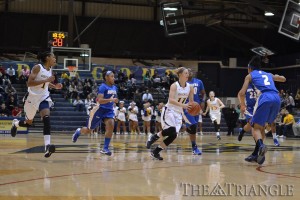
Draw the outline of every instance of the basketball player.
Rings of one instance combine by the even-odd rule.
[[[25,120],[20,120],[14,119],[12,123],[11,134],[12,138],[16,136],[18,126],[19,127],[29,127],[32,123],[35,115],[38,110],[41,117],[44,125],[43,129],[45,149],[45,154],[43,155],[47,158],[51,156],[51,154],[55,152],[55,146],[50,143],[51,136],[50,115],[50,108],[53,103],[49,95],[48,87],[58,89],[63,88],[61,83],[55,85],[51,83],[55,78],[52,74],[52,66],[55,66],[56,62],[56,59],[53,53],[49,52],[43,52],[38,55],[38,59],[44,64],[38,64],[33,67],[28,79],[27,85],[28,87],[28,92],[24,99],[25,103],[24,104]]]
[[[191,107],[190,105],[185,103],[188,97],[191,102],[195,101],[193,99],[194,94],[193,92],[193,88],[188,82],[189,73],[187,69],[183,67],[176,69],[179,80],[173,83],[170,88],[168,103],[163,107],[161,117],[162,131],[158,133],[151,136],[147,142],[147,148],[150,149],[151,145],[161,137],[166,137],[151,153],[151,157],[158,160],[164,160],[160,155],[160,151],[161,151],[172,143],[176,138],[182,125],[182,117],[183,109],[190,109]]]
[[[209,114],[211,119],[214,124],[215,132],[216,130],[216,135],[218,140],[221,140],[220,133],[220,129],[221,113],[221,109],[225,107],[225,106],[221,100],[219,98],[215,97],[215,95],[214,91],[210,91],[209,94],[209,98],[207,101],[207,107],[205,113],[203,113],[204,117],[207,113],[209,109]]]
[[[102,120],[104,121],[105,125],[105,133],[104,146],[100,153],[111,156],[111,153],[108,147],[109,147],[110,141],[112,137],[114,126],[114,118],[115,116],[113,106],[114,103],[118,103],[118,98],[116,98],[117,94],[117,89],[114,85],[114,72],[109,70],[105,70],[101,73],[103,73],[103,79],[106,81],[100,85],[98,89],[98,95],[97,100],[99,105],[95,106],[90,112],[86,127],[78,128],[75,132],[72,137],[72,141],[75,143],[81,134],[91,134],[92,130],[99,126]]]
[[[194,116],[190,115],[187,111],[188,110],[184,110],[184,114],[183,117],[186,123],[187,130],[186,128],[186,130],[189,134],[190,139],[192,147],[192,153],[195,155],[201,155],[202,153],[198,148],[196,143],[196,139],[197,125],[199,121],[199,117],[200,113],[198,115]],[[204,103],[206,96],[205,90],[202,81],[193,77],[193,73],[191,69],[188,69],[189,75],[188,83],[192,86],[193,90],[193,95],[194,101],[198,103],[204,107]],[[186,101],[189,102],[189,99]]]
[[[251,60],[248,65],[248,74],[245,78],[244,83],[241,90],[239,91],[238,95],[241,107],[241,112],[245,112],[246,108],[245,99],[245,95],[248,87],[251,82],[257,90],[258,89],[261,93],[257,101],[254,112],[251,122],[252,128],[252,134],[256,142],[256,146],[252,155],[256,156],[257,163],[261,165],[265,160],[265,154],[267,151],[267,147],[263,144],[263,140],[265,137],[264,129],[265,123],[273,123],[280,109],[280,98],[278,94],[278,91],[275,86],[274,81],[285,82],[286,80],[284,76],[275,75],[259,70],[261,66],[261,60],[259,56],[254,56]]]
[[[238,138],[238,141],[241,141],[243,137],[245,132],[249,132],[251,131],[251,127],[250,122],[252,118],[255,104],[256,104],[257,96],[259,96],[260,92],[254,88],[253,84],[251,83],[250,83],[246,91],[245,97],[246,101],[246,108],[245,115],[247,123],[240,131]],[[276,137],[276,126],[273,121],[273,123],[271,125],[272,132],[274,144],[276,146],[280,146],[280,145]],[[245,160],[247,161],[250,160],[246,158]],[[252,158],[252,156],[247,157],[250,158]]]

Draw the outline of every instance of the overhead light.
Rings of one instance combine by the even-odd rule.
[[[167,11],[177,11],[179,9],[172,7],[174,8],[168,7],[164,7],[166,8],[162,8]]]
[[[265,16],[274,16],[274,13],[273,13],[269,11],[265,11]]]
[[[84,52],[79,54],[81,55],[79,56],[84,57],[88,57],[90,55],[88,53]]]

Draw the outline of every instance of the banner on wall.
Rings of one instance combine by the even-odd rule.
[[[12,121],[12,120],[16,118],[8,117],[0,117],[0,134],[9,134],[11,133]],[[28,130],[27,127],[19,127],[18,130],[18,134],[28,134]]]
[[[79,73],[79,76],[88,77],[90,73],[91,77],[95,80],[103,80],[102,77],[102,70],[106,68],[107,69],[114,70],[117,77],[118,71],[122,71],[128,78],[132,72],[133,73],[135,77],[135,79],[139,80],[143,80],[143,77],[147,74],[145,73],[149,72],[151,77],[154,73],[156,70],[158,74],[161,77],[165,75],[166,73],[169,74],[170,72],[174,72],[174,68],[163,67],[159,66],[133,66],[111,65],[101,65],[93,64],[91,70],[91,72],[86,72]],[[19,62],[13,61],[15,62],[3,62],[1,63],[5,70],[11,66],[15,69],[18,76],[21,75],[21,71],[23,66],[30,69],[35,65],[38,63],[32,62]]]

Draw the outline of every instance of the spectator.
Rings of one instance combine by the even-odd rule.
[[[83,93],[84,97],[86,97],[92,93],[92,88],[90,82],[87,81],[84,86],[83,91],[84,95]]]
[[[76,110],[79,111],[83,111],[84,104],[82,100],[81,101],[79,94],[75,100],[74,99],[73,106],[75,106],[75,112]]]
[[[143,130],[146,135],[147,135],[149,131],[150,134],[150,126],[151,118],[153,114],[153,110],[150,106],[150,104],[151,103],[148,102],[144,103],[144,109],[141,110],[141,112],[143,123]]]
[[[164,89],[167,88],[169,88],[169,83],[168,74],[169,73],[165,72],[165,76],[162,76],[161,80],[161,84]]]
[[[66,72],[62,72],[60,82],[63,83],[68,80],[69,80],[69,77],[67,73]]]
[[[84,103],[86,111],[87,111],[87,115],[89,115],[89,109],[88,109],[92,104],[96,104],[95,103],[91,97],[91,95],[87,95],[87,98],[86,98]]]
[[[142,99],[143,103],[147,102],[151,102],[149,103],[153,102],[153,99],[152,94],[150,94],[148,89],[145,90],[147,91],[143,94]]]
[[[169,70],[169,85],[172,85],[175,81],[176,83],[176,77],[171,70],[170,72]]]
[[[234,135],[234,128],[236,127],[236,123],[238,119],[238,114],[235,109],[234,106],[235,105],[229,105],[229,107],[226,107],[222,109],[223,114],[228,128],[228,131],[227,136]]]
[[[68,96],[71,100],[72,102],[72,99],[76,98],[78,93],[77,92],[77,88],[74,82],[72,82],[69,87],[68,94]]]
[[[126,112],[127,112],[125,107],[124,106],[124,101],[120,101],[119,103],[119,107],[116,114],[117,114],[116,117],[118,121],[117,130],[117,134],[120,134],[120,128],[122,125],[123,130],[123,134],[127,134],[126,129],[125,123],[126,121]]]
[[[129,80],[131,81],[132,85],[135,85],[136,84],[136,80],[134,72],[131,72],[129,76]]]
[[[149,69],[143,77],[143,80],[144,84],[146,87],[150,87],[151,86],[151,82],[150,77],[151,79],[150,74],[150,72]]]
[[[12,117],[21,117],[22,112],[22,108],[21,108],[17,106],[13,108],[15,109],[12,110]]]
[[[129,130],[131,134],[132,135],[137,133],[140,134],[140,132],[138,124],[138,116],[137,118],[138,112],[138,107],[137,107],[135,102],[133,101],[132,101],[129,106],[128,109],[129,126]]]
[[[27,66],[22,65],[21,74],[20,72],[19,81],[21,83],[26,83],[30,74],[30,72],[29,68],[25,67]]]
[[[8,117],[10,114],[9,110],[7,109],[5,103],[3,103],[1,104],[0,113],[0,117]]]
[[[7,74],[12,84],[16,83],[16,75],[15,70],[12,66],[11,64],[10,67],[6,70],[6,74]]]
[[[298,110],[300,107],[300,87],[297,91],[295,98],[295,105]]]
[[[17,107],[17,102],[15,100],[14,96],[10,96],[6,103],[6,107],[10,112],[11,113],[14,108]]]
[[[84,90],[81,80],[80,82],[79,80],[77,87],[77,93],[79,94],[76,94],[80,96],[80,98],[85,98],[84,93],[83,89]]]
[[[6,96],[4,97],[8,98],[8,96],[13,95],[16,99],[17,92],[15,88],[13,87],[11,83],[7,83],[9,84],[5,87],[5,94]]]
[[[288,131],[292,130],[292,127],[295,122],[293,115],[290,114],[288,110],[285,111],[285,116],[283,121],[284,122],[280,124],[280,128],[282,135],[278,136],[281,137],[286,137],[288,132]]]

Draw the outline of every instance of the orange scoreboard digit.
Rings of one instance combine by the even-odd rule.
[[[48,31],[48,47],[67,47],[68,45],[68,41],[66,40],[68,40],[67,36],[68,38],[68,32],[52,31]]]

